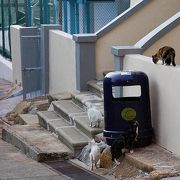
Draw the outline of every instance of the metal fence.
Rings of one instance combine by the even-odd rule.
[[[76,33],[92,33],[97,31],[125,10],[130,6],[130,0],[97,0],[99,1],[93,0],[0,0],[0,6],[1,4],[0,13],[0,53],[7,57],[11,57],[10,32],[10,25],[15,24],[26,26],[38,26],[41,24],[58,24],[62,25],[62,29],[66,32],[73,34]]]
[[[80,2],[80,0],[75,1],[71,0],[63,0],[62,3],[62,18],[63,30],[67,32],[72,34],[77,33],[91,33],[96,32],[124,11],[130,6],[130,0],[97,0],[99,1],[91,0],[85,0]]]
[[[58,24],[60,15],[59,10],[59,4],[57,0],[0,0],[0,49],[0,53],[4,56],[10,58],[11,58],[11,50],[10,39],[11,41],[10,32],[10,26],[12,25],[33,26],[38,26],[41,24]]]
[[[2,55],[6,57],[10,57],[11,55],[10,34],[10,25],[15,24],[19,24],[24,25],[25,23],[25,16],[24,5],[24,1],[22,0],[1,0],[0,5],[1,5],[0,12],[0,51]]]

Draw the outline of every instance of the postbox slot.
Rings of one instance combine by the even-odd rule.
[[[128,97],[139,97],[137,98],[141,97],[141,86],[139,85],[134,85],[132,86],[112,86],[112,96],[115,100],[117,98],[123,98],[121,99]]]

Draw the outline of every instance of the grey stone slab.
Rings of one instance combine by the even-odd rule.
[[[69,148],[60,141],[50,133],[46,130],[38,125],[26,125],[20,126],[22,125],[15,125],[17,126],[8,127],[4,127],[2,135],[2,137],[5,141],[9,142],[17,147],[24,153],[37,161],[58,160],[63,160],[72,157],[72,153]]]
[[[68,126],[73,126],[69,124],[66,120],[62,119],[60,120],[53,120],[49,122],[48,123],[48,130],[55,133],[56,134],[57,134],[57,130],[58,128],[62,128]]]
[[[49,122],[52,121],[56,120],[60,120],[63,118],[59,116],[53,111],[41,111],[37,112],[37,113],[39,120],[39,124],[46,129],[50,128],[47,126],[49,126]]]
[[[54,107],[55,112],[57,113],[70,122],[73,123],[72,120],[71,116],[77,114],[85,113],[83,112],[85,111],[70,100],[62,100],[60,101],[56,101],[52,102]]]
[[[41,116],[45,119],[52,119],[50,120],[55,119],[59,119],[59,116],[53,111],[40,111],[36,113]]]
[[[94,105],[98,106],[98,105],[103,107],[103,99],[99,97],[95,94],[89,91],[85,92],[73,92],[72,94],[72,98],[73,102],[74,102],[78,105],[80,106],[85,110],[92,105],[92,106]]]
[[[74,120],[77,128],[79,129],[89,137],[92,138],[93,136],[102,132],[104,128],[104,121],[103,121],[100,123],[100,127],[99,128],[95,127],[94,128],[90,127],[90,122],[88,118],[88,116],[77,116],[73,118],[75,119]]]
[[[68,121],[63,118],[59,116],[53,111],[40,111],[42,112],[37,112],[39,119],[39,123],[41,126],[54,133],[56,133],[56,129],[60,127],[69,126],[71,125]]]
[[[94,93],[98,96],[102,98],[103,98],[103,81],[99,81],[93,80],[92,81],[88,81],[87,86],[88,84],[88,90]]]
[[[71,98],[71,93],[67,92],[63,92],[65,93],[61,93],[51,94],[52,98],[56,100],[70,100]]]
[[[39,122],[38,117],[37,115],[31,114],[20,114],[19,117],[20,117],[19,122],[21,124],[35,124]]]
[[[77,151],[81,150],[84,146],[88,144],[89,140],[90,139],[76,128],[77,127],[71,126],[73,127],[69,127],[59,128],[57,131],[59,139],[67,145],[70,149],[74,151],[75,155]]]

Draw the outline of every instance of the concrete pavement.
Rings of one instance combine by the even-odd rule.
[[[37,162],[29,158],[25,155],[21,153],[18,149],[0,139],[0,180],[49,180],[61,180],[70,179],[70,178],[64,175],[59,172],[56,172],[43,164]]]

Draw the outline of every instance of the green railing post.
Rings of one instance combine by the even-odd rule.
[[[25,0],[25,10],[26,22],[26,26],[32,26],[32,18],[31,5],[31,0]]]
[[[88,1],[85,5],[85,9],[86,19],[86,33],[90,33],[90,14],[89,5]]]
[[[75,33],[75,1],[73,0],[68,1],[70,2],[70,33],[73,34]]]
[[[78,34],[79,32],[79,4],[77,3],[75,3],[75,23],[76,21],[75,26],[75,33]]]
[[[10,30],[10,26],[12,23],[11,9],[11,2],[12,1],[8,0],[8,10],[9,18],[8,31],[8,39],[9,45],[9,49],[10,53],[9,51],[11,57],[11,41]]]
[[[16,15],[16,24],[18,24],[18,0],[14,0],[15,11]]]
[[[53,0],[53,22],[54,24],[58,24],[58,4],[57,0]],[[59,1],[59,3],[60,3],[60,2]]]
[[[2,22],[1,26],[2,32],[2,53],[5,57],[5,31],[4,33],[5,28],[4,23],[5,23],[4,18],[4,4],[3,0],[1,0],[1,15],[2,21],[0,22]]]
[[[43,0],[43,10],[44,8],[43,15],[44,17],[43,24],[49,24],[49,11],[48,0]]]
[[[40,24],[43,24],[43,5],[42,1],[44,0],[39,0],[40,12]]]
[[[68,30],[68,26],[67,13],[67,0],[63,0],[63,18],[64,16],[63,21],[63,29],[66,33]]]

